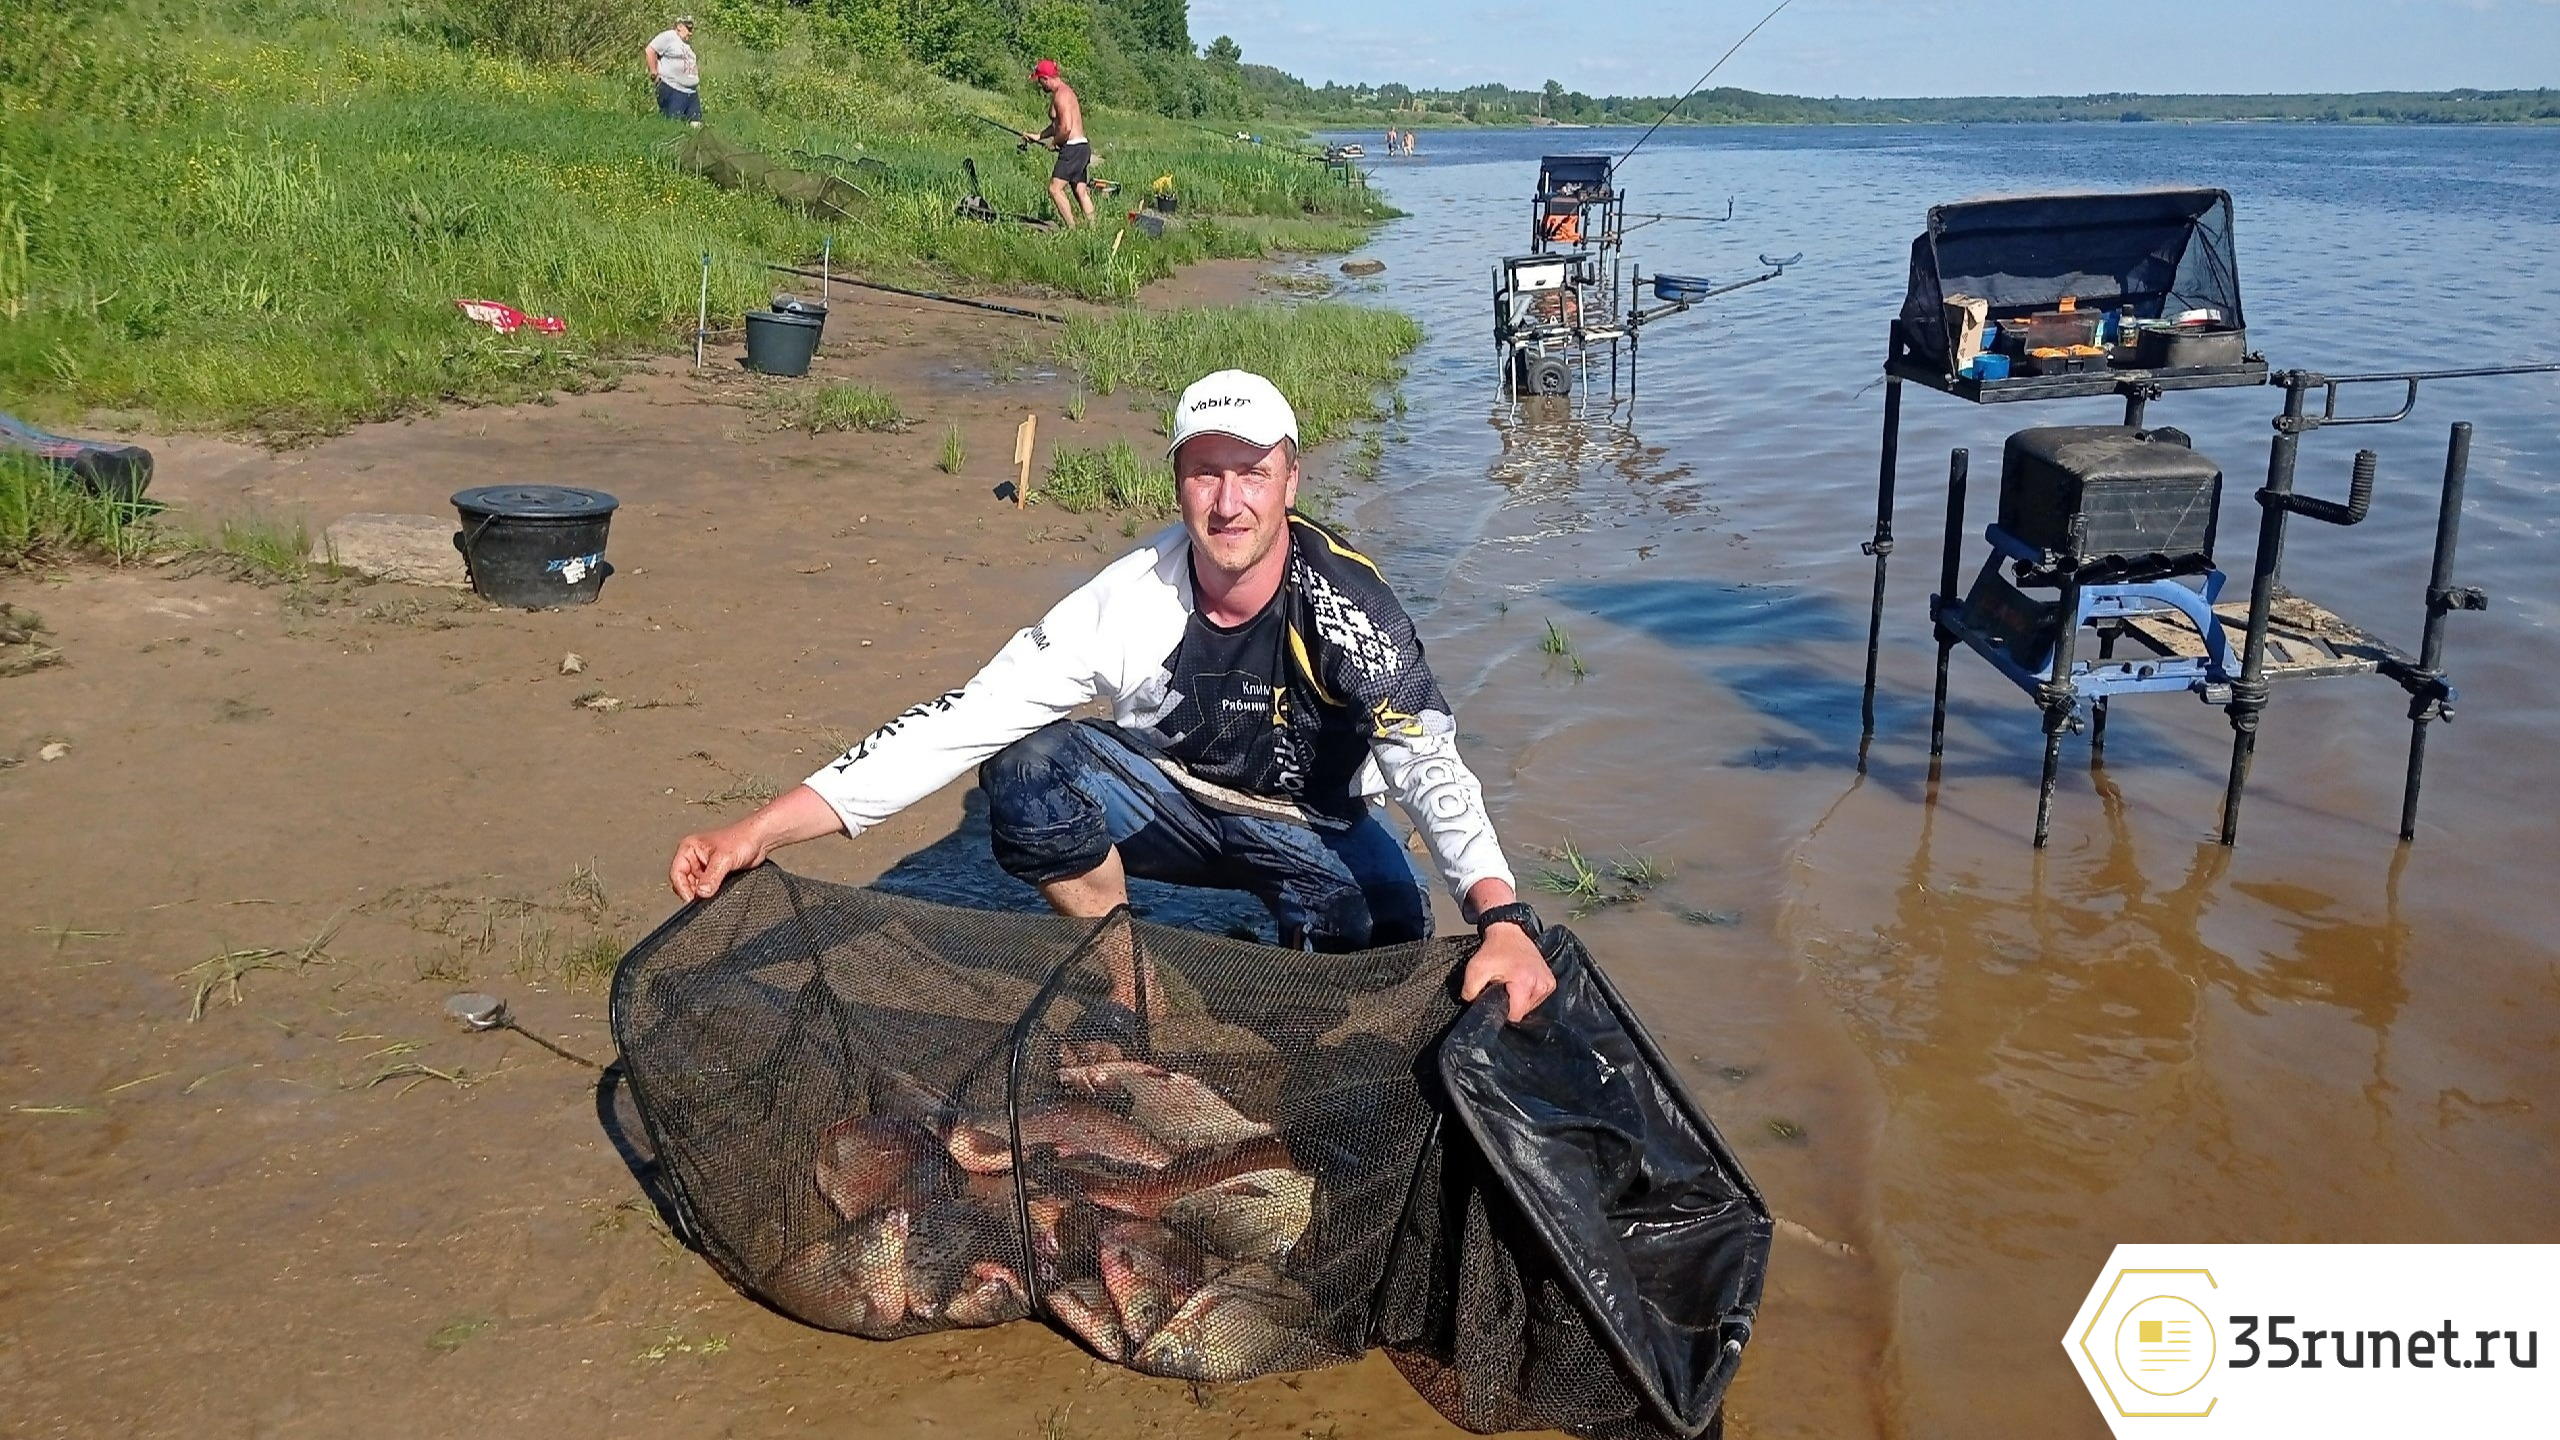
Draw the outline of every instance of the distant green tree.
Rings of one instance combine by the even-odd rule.
[[[1119,32],[1138,49],[1191,55],[1193,48],[1187,25],[1187,0],[1105,0]]]
[[[1091,65],[1094,55],[1095,11],[1083,0],[1026,0],[1015,28],[1015,47],[1025,59],[1054,58],[1072,74],[1079,74]]]
[[[1216,66],[1232,69],[1241,65],[1242,53],[1240,46],[1230,37],[1221,34],[1206,49],[1203,57]]]

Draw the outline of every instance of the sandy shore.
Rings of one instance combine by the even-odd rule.
[[[631,1437],[803,1433],[1252,1436],[1453,1435],[1384,1362],[1200,1391],[1103,1366],[1038,1324],[875,1345],[806,1329],[741,1298],[663,1234],[595,1121],[592,1075],[512,1035],[459,1033],[440,1014],[454,990],[497,990],[527,1026],[586,1056],[610,1053],[599,968],[669,910],[664,859],[681,833],[743,810],[915,699],[961,682],[1010,633],[1128,544],[1119,522],[1003,502],[1014,425],[1038,412],[1042,445],[1149,439],[1157,400],[1109,397],[1069,422],[1070,383],[995,360],[1026,341],[1024,322],[874,297],[841,301],[820,374],[889,388],[915,423],[903,434],[788,433],[752,406],[767,380],[662,362],[605,393],[379,425],[283,453],[198,437],[159,437],[156,495],[190,515],[444,513],[453,490],[498,481],[596,486],[620,497],[601,604],[556,612],[496,611],[460,591],[348,581],[262,587],[183,565],[6,577],[0,597],[43,613],[67,663],[1,684],[0,861],[26,880],[0,903],[0,948],[15,1006],[0,1053],[0,1430],[10,1434],[338,1436],[367,1433]],[[957,784],[872,834],[794,851],[794,869],[863,882],[954,835],[967,786]],[[1162,304],[1231,299],[1254,284],[1246,266],[1204,266],[1150,296]],[[957,476],[933,468],[943,427],[959,424],[971,458]]]

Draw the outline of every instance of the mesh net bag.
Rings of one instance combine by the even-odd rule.
[[[1722,1187],[1715,1206],[1641,1142],[1661,1115],[1592,1104],[1590,1065],[1514,1076],[1497,996],[1462,1012],[1449,983],[1472,937],[1326,957],[1138,922],[1124,910],[1100,922],[958,909],[795,877],[768,864],[676,916],[626,957],[613,982],[613,1024],[627,1082],[681,1231],[737,1289],[806,1324],[880,1339],[1040,1315],[1104,1357],[1159,1376],[1222,1382],[1346,1361],[1381,1342],[1450,1419],[1480,1431],[1556,1424],[1614,1437],[1649,1434],[1634,1417],[1667,1414],[1661,1433],[1694,1436],[1695,1386],[1660,1406],[1661,1377],[1707,1379],[1709,1417],[1739,1355],[1766,1250],[1767,1215],[1726,1156],[1704,1166]],[[1559,1283],[1553,1244],[1616,1246],[1608,1204],[1574,1221],[1579,1194],[1628,1185],[1718,1216],[1713,1245],[1758,1250],[1674,1277],[1716,1298],[1671,1303],[1675,1323],[1713,1313],[1707,1341],[1610,1343],[1630,1317],[1589,1318],[1593,1290]],[[1597,1269],[1630,1278],[1601,1300],[1644,1306],[1660,1254]],[[1645,1150],[1641,1164],[1555,1120],[1578,1106]],[[1599,1162],[1530,1165],[1518,1118],[1535,1111],[1529,1127]],[[1576,995],[1607,993],[1561,930],[1551,944]],[[1595,1063],[1668,1074],[1614,1031]],[[1670,1103],[1684,1141],[1714,1134],[1673,1086]],[[1710,1354],[1708,1363],[1666,1370],[1655,1351]],[[1488,1164],[1483,1134],[1509,1156]]]

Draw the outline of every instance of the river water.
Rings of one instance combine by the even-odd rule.
[[[1990,517],[2001,438],[2025,425],[2117,422],[2115,400],[1986,409],[1910,390],[1876,747],[1859,773],[1859,704],[1885,337],[1929,205],[1997,193],[2192,183],[2231,190],[2252,340],[2279,366],[2348,371],[2560,358],[2560,130],[2125,126],[1663,130],[1620,175],[1637,211],[1736,215],[1729,225],[1662,222],[1630,237],[1645,267],[1743,279],[1758,252],[1805,257],[1785,278],[1652,328],[1632,424],[1502,415],[1488,327],[1491,264],[1526,247],[1527,199],[1542,151],[1623,151],[1634,131],[1431,134],[1422,160],[1375,164],[1374,182],[1406,213],[1365,251],[1388,269],[1350,294],[1411,312],[1427,326],[1375,483],[1349,479],[1342,511],[1408,591],[1516,859],[1571,842],[1600,866],[1650,859],[1670,878],[1576,923],[1655,1028],[1785,1219],[1760,1332],[1733,1402],[1738,1434],[1848,1436],[2103,1435],[2059,1340],[2116,1242],[2550,1241],[2560,1214],[2560,832],[2550,802],[2560,772],[2560,377],[2430,384],[2407,424],[2314,434],[2303,447],[2302,489],[2342,497],[2355,448],[2381,452],[2374,516],[2352,532],[2298,523],[2285,572],[2294,588],[2414,649],[2448,423],[2477,424],[2459,580],[2487,590],[2491,609],[2451,621],[2459,722],[2436,729],[2418,840],[2396,843],[2406,698],[2374,676],[2280,688],[2268,713],[2237,850],[2214,844],[2230,732],[2222,713],[2176,695],[2117,704],[2102,768],[2070,742],[2049,850],[2029,848],[2040,740],[2035,710],[1988,667],[1959,650],[1944,777],[1928,779],[1929,623],[1950,446],[1974,452],[1973,527]],[[2172,395],[2151,409],[2227,469],[2221,556],[2245,573],[2276,391]]]

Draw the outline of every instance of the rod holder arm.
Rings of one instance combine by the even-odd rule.
[[[2349,498],[2345,504],[2291,492],[2279,493],[2260,491],[2261,502],[2274,505],[2305,518],[2343,527],[2359,524],[2368,516],[2379,461],[2374,450],[2360,450],[2354,459]]]

